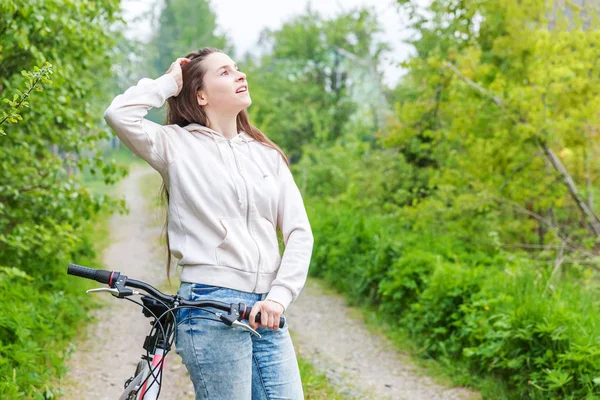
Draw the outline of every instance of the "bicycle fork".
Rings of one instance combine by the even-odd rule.
[[[157,398],[162,379],[162,373],[165,365],[165,361],[162,361],[164,356],[164,349],[156,348],[156,351],[152,358],[151,369],[155,371],[156,379],[152,376],[150,370],[148,370],[147,376],[149,376],[148,380],[141,389],[136,400],[153,400]],[[146,363],[145,367],[148,369],[148,365]]]
[[[149,357],[143,355],[137,366],[134,375],[125,382],[125,389],[119,400],[157,400],[162,382],[162,376],[165,364],[166,358],[165,354],[169,351],[167,342],[165,338],[169,338],[173,327],[172,323],[167,323],[165,327],[165,336],[158,328],[153,335],[148,335],[145,340],[143,348],[149,352]]]

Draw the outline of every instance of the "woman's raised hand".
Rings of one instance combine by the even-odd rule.
[[[170,74],[175,80],[177,84],[178,88],[177,93],[176,91],[175,97],[182,91],[183,82],[181,66],[188,62],[192,61],[187,58],[179,58],[173,62],[165,73],[166,74]]]

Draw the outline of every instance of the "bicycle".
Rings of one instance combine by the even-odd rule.
[[[117,271],[94,269],[70,263],[66,274],[68,274],[97,281],[110,286],[86,290],[86,294],[107,292],[118,298],[128,300],[142,307],[142,311],[145,317],[154,318],[150,332],[145,338],[143,346],[145,352],[138,363],[132,376],[127,379],[124,384],[124,391],[118,400],[158,400],[162,384],[162,372],[167,355],[173,343],[175,330],[179,324],[194,318],[212,320],[221,322],[231,327],[240,327],[261,338],[260,334],[250,326],[240,321],[248,318],[251,310],[243,303],[228,303],[206,300],[192,301],[186,300],[177,295],[164,294],[152,286],[142,281],[131,279]],[[217,316],[219,319],[200,316],[192,317],[176,322],[175,310],[188,307],[202,309]],[[135,295],[141,295],[141,303],[127,297]],[[285,323],[285,317],[281,316],[279,327],[283,327]],[[260,311],[255,318],[256,323],[260,323]],[[215,312],[205,308],[211,307],[221,311]],[[143,290],[144,294],[132,288]]]

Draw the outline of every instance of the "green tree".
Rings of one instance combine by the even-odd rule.
[[[13,92],[22,81],[21,71],[49,61],[54,65],[53,84],[44,91],[37,94],[21,123],[6,127],[7,134],[0,148],[0,174],[2,206],[0,224],[0,260],[5,264],[22,268],[30,272],[44,271],[29,257],[51,263],[74,238],[79,220],[89,219],[106,203],[106,199],[96,198],[81,185],[79,175],[67,173],[89,165],[103,172],[108,182],[114,181],[118,170],[116,165],[105,164],[101,156],[102,151],[96,147],[98,141],[107,138],[107,132],[100,127],[98,117],[110,98],[109,85],[100,83],[111,80],[113,33],[107,30],[109,22],[116,21],[118,1],[97,2],[81,1],[60,2],[48,1],[41,6],[36,2],[14,4],[4,3],[3,18],[0,24],[2,56],[0,75],[4,77],[2,91]],[[95,17],[99,19],[94,25],[87,22]],[[85,8],[85,13],[75,12]]]
[[[415,17],[414,27],[419,30],[420,37],[414,41],[419,54],[405,64],[411,71],[398,88],[398,121],[384,140],[385,146],[396,149],[411,161],[427,170],[427,180],[422,182],[422,190],[428,194],[435,189],[435,199],[422,201],[423,209],[445,203],[444,217],[436,216],[436,221],[460,222],[464,229],[464,240],[492,246],[495,237],[473,236],[474,232],[499,232],[501,242],[508,247],[535,248],[551,255],[564,244],[573,261],[593,257],[600,234],[600,225],[596,215],[592,188],[600,166],[594,159],[598,146],[597,127],[599,122],[600,78],[598,71],[600,40],[597,21],[591,19],[567,18],[559,2],[527,2],[519,6],[504,0],[473,4],[441,0],[432,2],[427,19]],[[416,4],[409,2],[401,2],[415,10]]]
[[[122,208],[123,202],[95,195],[83,185],[79,172],[88,167],[102,176],[107,183],[115,182],[124,171],[115,164],[104,162],[100,142],[109,137],[102,125],[102,112],[114,94],[112,65],[121,55],[113,50],[119,36],[119,0],[48,0],[41,2],[36,0],[4,1],[0,3],[0,97],[9,97],[32,78],[21,73],[48,62],[53,68],[52,81],[44,83],[44,89],[27,98],[29,108],[18,108],[22,119],[15,124],[3,125],[6,133],[0,143],[0,301],[4,306],[0,311],[0,398],[50,398],[54,394],[45,384],[52,376],[64,371],[61,366],[65,338],[72,334],[85,314],[80,297],[81,285],[65,278],[68,263],[91,255],[92,244],[87,241],[87,229],[100,210]],[[17,105],[3,102],[3,115],[11,114]]]
[[[356,100],[351,97],[352,86],[362,84],[349,79],[349,64],[354,63],[355,59],[348,59],[349,55],[371,60],[375,66],[389,46],[374,39],[381,29],[374,14],[367,9],[358,9],[346,12],[331,19],[326,19],[308,7],[304,13],[285,23],[281,29],[262,31],[260,45],[268,51],[258,60],[250,56],[245,60],[253,103],[250,109],[251,116],[258,127],[289,152],[288,156],[294,161],[299,159],[302,145],[312,142],[326,144],[342,137],[350,117],[357,109]]]

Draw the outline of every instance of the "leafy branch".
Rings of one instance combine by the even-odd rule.
[[[9,103],[10,108],[7,113],[6,111],[2,111],[2,118],[0,121],[0,125],[7,121],[14,124],[23,119],[17,110],[20,106],[29,107],[29,102],[26,100],[32,91],[43,91],[42,83],[47,84],[53,84],[49,77],[53,73],[51,64],[47,61],[42,68],[35,66],[33,72],[24,70],[20,73],[29,80],[26,83],[26,92],[24,93],[17,89],[12,99],[4,98],[2,102]],[[6,135],[5,131],[0,126],[0,135]]]
[[[534,138],[547,159],[553,167],[562,177],[565,185],[580,211],[583,216],[588,222],[592,232],[596,237],[600,237],[600,219],[591,207],[583,199],[580,195],[573,179],[560,160],[543,139],[538,134]],[[443,65],[453,71],[459,78],[481,94],[490,99],[501,109],[508,113],[507,108],[500,97],[488,91],[461,73],[454,65],[449,62],[444,62]],[[515,116],[509,115],[514,120],[516,120]]]

